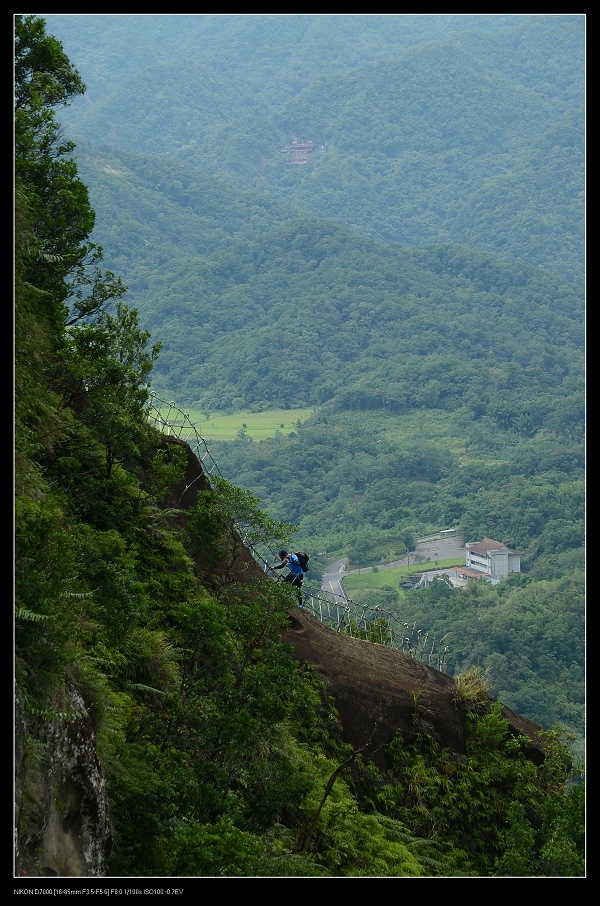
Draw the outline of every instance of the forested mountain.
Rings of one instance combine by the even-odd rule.
[[[338,555],[370,567],[408,551],[420,535],[451,524],[470,541],[491,535],[522,550],[523,575],[501,587],[408,595],[386,591],[386,604],[442,627],[454,622],[456,668],[488,668],[491,692],[550,731],[556,724],[578,758],[584,753],[584,565],[583,28],[582,16],[71,16],[47,17],[89,90],[61,118],[74,150],[57,129],[54,107],[84,88],[60,58],[30,57],[16,76],[23,93],[17,145],[17,279],[18,677],[31,715],[59,709],[64,678],[84,684],[94,709],[107,696],[105,735],[111,787],[123,834],[115,866],[177,874],[180,853],[201,850],[217,826],[218,849],[232,825],[235,854],[192,866],[199,875],[220,864],[233,874],[264,867],[261,834],[291,795],[297,819],[305,791],[318,789],[303,773],[292,791],[286,784],[305,757],[294,747],[323,734],[322,711],[303,725],[301,700],[319,701],[279,650],[274,625],[285,620],[285,601],[235,588],[236,602],[200,582],[193,562],[200,545],[213,545],[223,523],[206,502],[183,531],[164,501],[182,465],[168,456],[142,419],[149,389],[201,411],[312,407],[311,418],[261,444],[244,436],[210,446],[224,474],[269,513],[255,516],[274,536],[291,522],[313,554],[313,580]],[[417,869],[410,860],[383,873],[510,873],[522,815],[520,802],[502,821],[502,858],[485,847],[432,869],[429,852]],[[560,873],[540,799],[534,807],[539,836],[534,872]],[[297,133],[326,146],[301,166],[290,166],[281,149]],[[327,834],[328,856],[298,862],[298,871],[342,873]],[[136,824],[155,810],[152,852],[138,849]],[[278,766],[263,813],[256,793],[273,758]],[[251,652],[243,642],[249,600],[260,645]],[[178,697],[180,658],[194,690],[184,703]],[[351,790],[362,808],[374,791],[362,776]],[[58,59],[64,92],[42,77]],[[210,730],[217,714],[227,754]],[[153,791],[141,806],[135,799],[138,783]],[[186,743],[200,739],[202,769]],[[176,713],[177,745],[170,749],[170,721]],[[191,655],[200,636],[207,638],[199,661]],[[373,874],[348,860],[346,874]],[[160,785],[179,766],[168,794]],[[202,656],[210,659],[209,679],[202,678]],[[164,692],[173,711],[156,708]],[[265,733],[265,759],[254,761]],[[149,484],[139,484],[138,456]],[[290,696],[278,706],[281,681]],[[253,728],[244,748],[244,720]]]
[[[89,92],[64,117],[70,133],[101,144],[184,162],[239,189],[253,188],[284,203],[288,210],[335,219],[362,235],[411,244],[453,241],[500,256],[543,266],[581,286],[583,281],[583,202],[584,16],[578,15],[505,16],[431,15],[319,16],[254,15],[244,16],[49,16],[49,21],[73,58],[79,60]],[[308,166],[294,167],[280,151],[295,135],[326,146],[326,154],[313,154]]]
[[[225,187],[185,167],[122,152],[103,152],[81,143],[78,163],[97,202],[97,232],[111,266],[126,276],[131,298],[139,305],[145,327],[162,340],[163,351],[156,375],[157,386],[184,403],[209,410],[235,407],[319,405],[334,397],[345,408],[379,408],[384,398],[390,411],[401,412],[424,406],[453,409],[477,398],[481,415],[490,399],[509,390],[516,378],[527,397],[541,383],[546,392],[582,375],[583,303],[580,294],[563,280],[525,264],[505,264],[462,246],[409,247],[365,240],[332,222],[285,216],[280,206]]]

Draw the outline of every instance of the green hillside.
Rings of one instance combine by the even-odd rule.
[[[518,377],[523,408],[542,386],[560,394],[560,385],[582,379],[583,299],[568,283],[526,263],[507,264],[462,246],[409,247],[365,239],[330,221],[284,217],[281,207],[260,203],[255,195],[238,193],[185,167],[123,152],[103,153],[82,144],[79,164],[97,204],[96,236],[100,236],[108,264],[122,275],[145,326],[164,345],[155,383],[187,406],[222,410],[230,407],[316,405],[334,398],[345,408],[374,408],[384,405],[396,412],[425,407],[456,409],[474,398],[482,415],[493,395],[507,393]]]
[[[411,244],[453,241],[511,260],[524,259],[583,286],[584,96],[585,19],[582,15],[532,15],[222,16],[50,16],[50,21],[73,58],[79,60],[89,93],[64,114],[69,132],[94,143],[180,161],[243,191],[253,189],[284,204],[287,210],[335,220],[368,237]],[[281,150],[295,134],[326,146],[326,154],[314,154],[306,167],[290,167]]]

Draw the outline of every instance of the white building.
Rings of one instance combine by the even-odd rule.
[[[497,581],[505,577],[510,573],[515,572],[520,573],[520,561],[521,553],[505,546],[503,543],[497,542],[485,537],[481,542],[465,544],[466,556],[466,568],[465,572],[468,577],[484,577]]]

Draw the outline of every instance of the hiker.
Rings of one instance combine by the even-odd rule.
[[[302,585],[304,573],[298,557],[295,553],[289,553],[283,549],[278,552],[281,563],[273,566],[269,566],[270,569],[277,570],[287,567],[289,571],[284,577],[284,581],[288,582],[294,586],[297,590],[299,604],[302,605]]]

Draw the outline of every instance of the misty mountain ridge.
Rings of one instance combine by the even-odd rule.
[[[77,61],[90,92],[63,114],[69,132],[92,142],[190,163],[194,168],[244,190],[253,189],[286,205],[289,217],[303,211],[315,217],[338,220],[363,236],[412,244],[453,241],[511,260],[522,258],[583,284],[584,99],[583,17],[454,17],[372,16],[262,17],[51,17],[49,21]],[[304,167],[290,167],[281,151],[294,134],[327,146],[327,154],[314,154]]]

